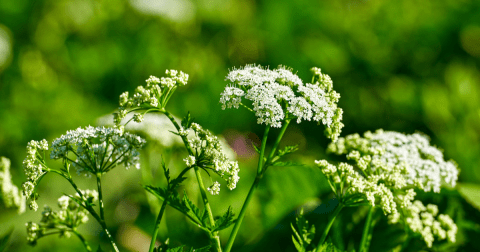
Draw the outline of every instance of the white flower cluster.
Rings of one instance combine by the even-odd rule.
[[[44,139],[40,141],[30,141],[27,145],[27,155],[23,162],[24,172],[28,180],[22,185],[23,189],[23,193],[27,199],[31,199],[29,206],[30,209],[36,211],[38,210],[38,206],[36,202],[36,195],[33,195],[34,189],[38,178],[43,175],[47,171],[47,167],[45,165],[44,155],[48,148],[48,142]]]
[[[398,213],[395,215],[389,216],[389,223],[396,223],[400,220],[400,216],[403,216],[404,224],[414,233],[421,235],[428,247],[430,248],[435,240],[445,240],[447,237],[449,242],[454,243],[456,240],[457,226],[449,216],[444,214],[438,214],[438,209],[437,205],[429,204],[425,207],[421,201],[415,200],[413,204],[403,210],[403,214]]]
[[[342,118],[343,110],[337,106],[340,95],[333,90],[333,86],[331,78],[327,74],[322,74],[319,68],[312,68],[314,84],[304,84],[300,78],[289,69],[282,66],[272,70],[254,65],[246,65],[245,67],[230,71],[226,78],[230,83],[221,94],[220,102],[222,105],[222,109],[231,108],[238,108],[242,104],[242,98],[250,100],[259,124],[264,124],[274,127],[281,127],[282,123],[285,119],[291,119],[296,118],[298,124],[303,120],[313,120],[326,125],[326,135],[334,141],[337,139],[343,127]]]
[[[363,175],[353,169],[352,165],[345,163],[340,163],[337,167],[325,160],[317,160],[315,162],[322,172],[327,178],[334,192],[338,198],[343,200],[346,206],[359,204],[367,202],[373,207],[379,205],[385,214],[397,214],[399,205],[402,208],[410,205],[415,193],[413,189],[408,190],[404,190],[406,185],[404,179],[400,176],[401,170],[391,173],[379,172],[384,169],[376,169],[376,172],[371,172],[366,169],[363,170]]]
[[[138,86],[135,91],[132,97],[130,97],[128,92],[125,92],[120,95],[119,104],[120,105],[119,112],[114,113],[114,119],[115,125],[120,125],[123,118],[134,108],[138,108],[138,107],[146,109],[151,108],[163,108],[166,104],[172,93],[176,87],[186,85],[189,77],[185,72],[174,70],[166,70],[167,77],[157,78],[159,77],[151,76],[146,80],[146,86]],[[143,114],[134,114],[134,122],[143,122]]]
[[[69,131],[64,135],[54,140],[52,144],[52,150],[50,154],[50,158],[55,159],[64,159],[71,163],[76,168],[78,173],[85,171],[95,174],[99,172],[103,173],[107,172],[120,164],[124,164],[127,169],[132,166],[138,169],[140,168],[139,159],[139,154],[138,149],[142,148],[146,141],[138,136],[113,128],[97,127],[95,128],[90,126],[85,128],[79,128],[75,130]],[[74,153],[75,160],[69,158],[70,153]]]
[[[218,137],[214,135],[209,131],[204,129],[196,123],[192,123],[191,128],[194,134],[188,141],[190,147],[194,152],[194,156],[190,156],[185,159],[187,166],[196,165],[200,167],[207,168],[212,170],[227,181],[227,187],[231,190],[233,190],[240,178],[238,175],[239,169],[237,161],[230,161],[224,152],[220,141]],[[218,182],[216,182],[208,190],[213,194],[218,194],[220,189]]]
[[[57,211],[53,211],[49,206],[45,206],[42,214],[42,218],[39,224],[31,222],[26,223],[27,231],[27,241],[32,245],[36,244],[37,240],[47,234],[47,231],[59,232],[61,237],[70,237],[70,231],[77,228],[80,225],[85,223],[89,220],[88,215],[88,211],[80,207],[79,204],[68,196],[64,195],[58,199],[58,205],[61,209]]]
[[[6,208],[10,208],[13,207],[18,209],[18,213],[24,213],[26,206],[26,201],[24,196],[19,190],[17,186],[12,183],[10,171],[10,164],[11,164],[9,159],[5,157],[0,157],[0,199],[2,199],[3,203]]]
[[[456,164],[452,161],[445,161],[442,152],[429,144],[429,138],[417,133],[410,135],[406,135],[401,133],[378,130],[374,133],[366,132],[363,138],[356,134],[341,138],[335,143],[330,144],[329,151],[339,154],[347,154],[355,151],[359,152],[361,156],[369,156],[372,162],[383,163],[382,167],[386,167],[387,171],[393,169],[398,169],[399,166],[406,166],[406,172],[404,176],[407,184],[418,186],[427,192],[432,190],[438,194],[443,183],[454,187],[458,178],[458,169]]]

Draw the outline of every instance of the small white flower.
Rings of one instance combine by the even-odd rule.
[[[187,167],[191,167],[191,166],[195,165],[196,159],[194,158],[196,157],[191,155],[186,158],[184,160],[187,166]]]
[[[213,195],[218,195],[220,191],[220,182],[219,184],[216,180],[211,186],[206,189]]]

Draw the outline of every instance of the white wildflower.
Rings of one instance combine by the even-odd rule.
[[[69,131],[64,135],[54,140],[52,144],[52,150],[50,154],[50,158],[55,159],[65,159],[73,165],[77,169],[77,173],[85,171],[94,174],[98,172],[107,172],[120,164],[124,164],[127,169],[132,166],[139,168],[139,154],[138,149],[142,148],[145,143],[143,139],[138,136],[128,133],[123,133],[121,130],[113,128],[97,127],[95,128],[90,126],[85,128],[79,128],[73,131]],[[69,153],[73,153],[76,157],[74,161],[67,157]]]
[[[282,66],[272,70],[254,65],[248,65],[239,69],[234,69],[229,72],[225,80],[231,82],[221,94],[220,102],[222,105],[222,109],[231,108],[238,108],[244,98],[250,101],[252,106],[251,110],[254,111],[257,118],[257,123],[264,124],[274,127],[281,127],[283,122],[287,119],[295,119],[299,123],[303,120],[309,121],[313,120],[326,125],[326,135],[334,141],[337,139],[343,126],[341,122],[343,111],[337,107],[339,96],[332,88],[332,83],[330,77],[321,73],[317,68],[314,72],[314,77],[315,83],[304,85],[301,79],[289,69]]]
[[[211,186],[206,189],[213,195],[218,195],[220,191],[220,183],[216,181],[211,185]]]

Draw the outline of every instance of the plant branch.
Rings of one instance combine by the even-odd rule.
[[[317,251],[320,251],[321,246],[322,246],[325,241],[331,227],[333,223],[337,216],[344,206],[341,202],[339,204],[333,213],[324,231],[323,232],[319,242],[317,246]]]

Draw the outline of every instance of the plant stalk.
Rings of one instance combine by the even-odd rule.
[[[85,248],[88,252],[92,252],[92,250],[88,243],[81,234],[76,231],[77,230],[72,230],[73,233],[80,239],[83,244]]]
[[[96,175],[97,179],[97,183],[99,200],[100,217],[101,223],[100,223],[102,226],[112,246],[116,252],[119,252],[118,248],[115,243],[113,238],[108,230],[105,220],[104,215],[104,208],[102,192],[101,183],[101,173],[97,173]]]
[[[152,236],[151,244],[150,245],[149,252],[153,252],[155,248],[156,239],[157,237],[158,231],[160,227],[161,220],[165,210],[167,204],[167,200],[166,198],[163,202],[160,210],[156,220],[154,230]]]
[[[323,232],[319,242],[317,246],[317,251],[320,251],[321,246],[322,246],[325,241],[331,227],[333,223],[337,216],[344,206],[342,203],[339,203],[339,204],[333,213],[324,231]]]
[[[359,252],[364,252],[368,251],[370,240],[369,236],[370,236],[371,231],[372,227],[372,217],[374,212],[374,208],[372,207],[370,207],[367,215],[367,219],[366,219],[362,236],[361,242],[359,248]]]
[[[206,191],[200,172],[197,166],[194,167],[194,168],[200,191],[205,208],[207,211],[209,219],[210,225],[213,227],[215,224],[212,211],[207,198]],[[217,252],[221,252],[222,251],[221,247],[220,238],[218,235],[218,231],[213,233],[213,239],[215,242],[215,247],[217,251]],[[166,115],[175,127],[179,133],[181,128],[175,120],[173,116],[167,111],[163,110],[165,111],[160,111],[162,112]],[[188,140],[186,136],[181,136],[182,139],[189,155],[193,155],[194,154],[188,142]]]

